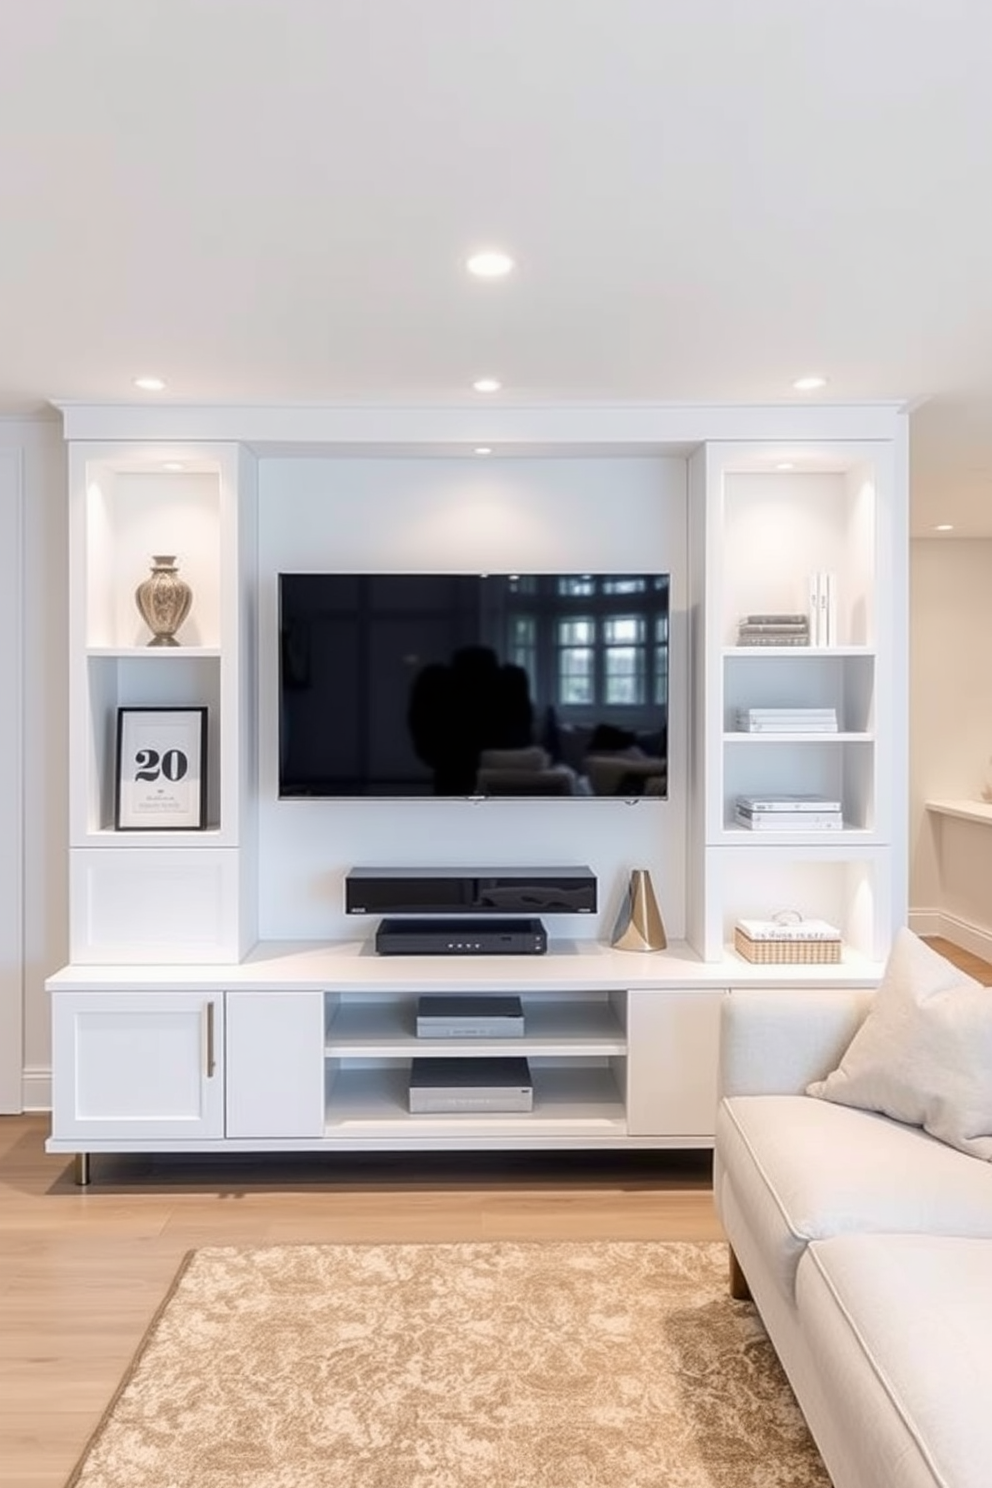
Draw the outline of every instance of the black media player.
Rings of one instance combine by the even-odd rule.
[[[382,955],[416,954],[455,955],[544,954],[547,949],[547,933],[540,918],[487,918],[424,919],[384,918],[376,930],[375,951]]]

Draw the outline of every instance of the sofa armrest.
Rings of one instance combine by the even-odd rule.
[[[788,991],[733,991],[721,1004],[719,1091],[720,1097],[756,1094],[801,1094],[811,1081],[820,1079],[835,1068],[866,1013],[873,994],[869,989],[805,990]]]

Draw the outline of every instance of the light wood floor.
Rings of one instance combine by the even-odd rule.
[[[978,956],[941,937],[928,936],[923,937],[930,946],[942,954],[960,969],[985,985],[992,985],[992,964]]]
[[[73,1184],[70,1160],[44,1154],[47,1116],[0,1117],[0,1488],[61,1488],[138,1345],[185,1251],[202,1245],[320,1242],[450,1241],[473,1239],[708,1239],[722,1236],[712,1205],[709,1154],[385,1155],[354,1160],[283,1155],[218,1163],[177,1159],[95,1158],[93,1187],[82,1191]],[[992,966],[941,940],[930,943],[977,979],[992,983]]]
[[[0,1488],[61,1488],[111,1396],[186,1250],[204,1245],[321,1242],[451,1241],[477,1239],[708,1239],[722,1236],[712,1207],[709,1153],[383,1155],[358,1160],[293,1154],[218,1162],[172,1158],[94,1158],[92,1188],[81,1190],[73,1184],[70,1160],[43,1153],[48,1117],[0,1117]]]

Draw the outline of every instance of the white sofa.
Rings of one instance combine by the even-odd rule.
[[[810,991],[737,991],[725,1000],[714,1171],[715,1201],[731,1247],[731,1282],[735,1295],[752,1295],[836,1488],[986,1488],[992,1483],[992,1394],[988,1366],[992,1342],[992,1163],[902,1120],[806,1093],[808,1086],[840,1068],[879,993]],[[991,988],[985,1015],[992,1018]]]

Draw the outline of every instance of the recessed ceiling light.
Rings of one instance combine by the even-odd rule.
[[[774,467],[778,471],[792,471],[795,467],[792,462],[780,462]]]
[[[474,390],[481,393],[491,393],[499,391],[502,385],[496,378],[486,377],[475,380],[473,384]]]
[[[812,374],[801,377],[793,382],[793,386],[795,390],[803,392],[814,391],[826,386],[828,379],[822,375],[816,374]]]
[[[940,532],[946,532],[954,530],[953,528],[953,524],[947,523],[943,523],[934,525],[934,530]]]
[[[164,381],[160,378],[152,376],[142,376],[134,379],[134,385],[143,391],[156,392],[164,390],[166,385]]]
[[[475,448],[474,453],[478,456],[489,456],[492,452],[491,447],[485,446],[480,446]]]
[[[165,461],[162,466],[162,470],[170,472],[181,472],[185,470],[184,463],[176,461]]]
[[[492,279],[504,277],[514,269],[514,260],[502,250],[491,249],[477,252],[467,259],[466,267],[473,276],[486,279]]]

